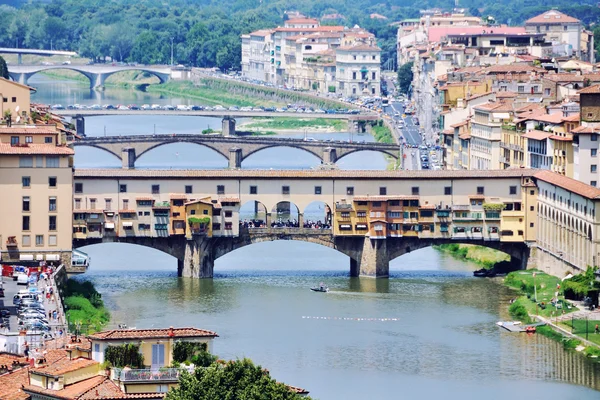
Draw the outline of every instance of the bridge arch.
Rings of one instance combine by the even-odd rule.
[[[316,223],[320,222],[331,226],[332,218],[332,209],[326,201],[316,200],[306,205],[302,213],[303,215],[303,220],[305,224],[312,221]]]
[[[310,148],[303,147],[298,145],[291,144],[277,143],[272,144],[266,144],[262,146],[255,148],[248,152],[242,155],[242,160],[241,158],[242,163],[249,157],[264,150],[274,148],[291,148],[304,151],[316,157],[321,161],[323,160],[323,156],[321,153]]]
[[[338,161],[347,156],[351,154],[354,154],[358,152],[370,151],[371,152],[376,152],[393,157],[394,159],[398,159],[399,158],[399,154],[392,151],[385,150],[379,149],[362,149],[358,148],[360,149],[352,149],[344,152],[339,156],[337,158]]]
[[[212,150],[228,160],[229,157],[227,153],[224,153],[222,149],[217,146],[212,146],[206,142],[201,142],[182,140],[178,140],[175,136],[172,140],[161,142],[156,143],[151,145],[147,147],[144,147],[142,151],[136,154],[136,160],[142,156],[150,151],[162,146],[167,145],[178,143],[191,143]]]
[[[268,211],[266,206],[261,202],[257,200],[250,200],[241,205],[240,210],[240,221],[243,227],[250,229],[264,227],[266,227],[267,223],[267,217]]]
[[[108,148],[101,145],[97,145],[92,143],[87,143],[83,141],[79,141],[78,143],[77,141],[77,146],[87,147],[99,149],[112,155],[118,159],[121,160],[121,154],[116,153],[112,150]]]
[[[52,66],[42,67],[38,70],[35,70],[31,72],[25,73],[15,74],[15,76],[24,75],[25,79],[23,80],[26,82],[20,82],[25,84],[30,78],[39,73],[50,70],[64,70],[73,71],[77,72],[85,77],[89,80],[91,89],[94,85],[96,80],[94,74],[82,70],[76,67],[71,67],[67,65],[58,65],[56,66]]]
[[[110,72],[104,73],[104,81],[110,77],[111,76],[115,74],[127,71],[138,71],[149,74],[159,79],[159,83],[164,84],[162,83],[166,83],[169,79],[169,75],[164,73],[160,73],[156,71],[151,70],[142,68],[137,68],[131,67],[133,68],[126,68],[121,70],[117,70]]]
[[[292,202],[287,200],[283,200],[275,204],[271,210],[271,218],[272,224],[277,224],[277,226],[287,225],[292,224],[296,229],[301,222],[300,212],[300,208],[296,204]]]

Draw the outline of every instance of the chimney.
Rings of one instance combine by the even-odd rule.
[[[169,337],[173,337],[174,335],[174,328],[171,326],[169,329],[168,335]]]

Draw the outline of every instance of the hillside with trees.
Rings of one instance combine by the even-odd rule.
[[[175,63],[199,67],[217,67],[223,70],[239,69],[241,54],[241,34],[260,29],[283,25],[287,10],[294,10],[315,18],[336,14],[341,15],[344,19],[326,20],[324,24],[358,25],[374,33],[382,50],[382,62],[395,58],[397,27],[392,23],[401,19],[418,17],[420,9],[434,7],[449,9],[454,6],[454,0],[353,0],[306,0],[301,2],[289,0],[171,0],[167,2],[156,0],[84,0],[23,1],[14,0],[0,6],[0,46],[65,50],[77,51],[80,55],[100,62],[109,57],[116,61],[135,62],[146,64],[170,62],[172,44]],[[498,23],[520,24],[526,19],[553,7],[580,19],[587,25],[594,25],[600,19],[600,9],[594,0],[581,0],[577,2],[566,0],[461,0],[460,5],[474,15],[481,16],[493,15]],[[388,17],[384,19],[369,17],[373,13]]]

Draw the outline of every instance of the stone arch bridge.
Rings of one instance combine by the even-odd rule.
[[[38,73],[44,71],[57,69],[70,70],[78,72],[90,80],[90,88],[94,88],[103,87],[106,79],[115,73],[132,70],[145,72],[157,77],[161,83],[167,82],[171,76],[171,68],[167,66],[144,66],[98,65],[9,65],[9,75],[13,80],[23,84],[27,84],[29,78]]]
[[[152,149],[166,144],[184,142],[197,144],[212,149],[227,159],[229,168],[241,168],[241,162],[251,155],[261,150],[274,147],[288,147],[300,149],[314,155],[326,164],[332,164],[343,157],[358,151],[377,151],[398,159],[400,151],[400,145],[371,142],[373,143],[307,141],[299,139],[264,137],[230,137],[219,135],[176,134],[170,135],[139,135],[84,138],[73,143],[74,146],[88,146],[98,148],[108,152],[121,160],[123,168],[129,169],[134,168],[136,159]]]
[[[284,240],[302,241],[317,244],[334,249],[348,256],[350,260],[350,275],[377,278],[389,278],[389,264],[391,260],[410,252],[430,246],[452,243],[471,244],[489,247],[503,252],[511,256],[511,269],[526,269],[530,256],[530,247],[525,243],[460,239],[388,238],[384,240],[352,236],[335,236],[328,230],[304,228],[258,228],[248,229],[242,228],[238,237],[218,237],[210,238],[198,236],[188,240],[184,236],[154,237],[126,237],[106,236],[100,239],[74,240],[73,248],[102,243],[129,243],[153,248],[173,256],[178,259],[178,276],[201,278],[212,278],[214,273],[214,264],[215,260],[237,249],[260,242]]]

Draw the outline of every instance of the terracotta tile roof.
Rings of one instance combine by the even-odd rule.
[[[465,140],[469,140],[471,137],[470,133],[464,133],[459,135],[459,138]]]
[[[573,141],[573,138],[571,137],[561,136],[557,135],[553,135],[549,137],[551,138],[549,139],[560,141]]]
[[[273,31],[274,30],[266,29],[261,29],[263,30],[258,30],[251,33],[248,35],[255,36],[260,36],[265,37],[270,35]]]
[[[569,16],[557,10],[552,9],[545,12],[529,19],[524,24],[551,24],[574,23],[579,23],[581,22],[577,19]]]
[[[518,73],[535,72],[544,73],[548,72],[545,69],[541,68],[534,67],[530,65],[524,64],[509,64],[507,65],[496,65],[485,68],[484,71],[485,74],[513,73]]]
[[[426,205],[422,205],[418,208],[422,209],[429,210],[435,209],[437,207],[433,204],[424,204]]]
[[[486,93],[481,93],[472,95],[469,97],[467,97],[467,100],[473,100],[482,97],[487,96],[493,94],[493,92],[484,92]]]
[[[545,110],[544,106],[539,104],[527,104],[515,110],[516,113],[531,112],[538,110]]]
[[[575,127],[572,131],[571,129],[571,133],[584,134],[599,133],[600,131],[600,129],[596,128],[592,126],[580,126],[576,128]]]
[[[21,368],[13,372],[0,376],[0,399],[5,400],[28,400],[29,396],[27,393],[23,392],[22,387],[29,384],[29,378],[28,367]]]
[[[586,184],[577,180],[549,171],[544,170],[534,173],[534,179],[541,180],[560,187],[590,199],[600,199],[600,189]]]
[[[45,342],[45,349],[66,349],[75,348],[86,351],[91,350],[91,341],[84,337],[78,337],[76,341],[74,337],[68,336],[63,336],[65,337],[52,339]]]
[[[41,387],[32,385],[25,386],[23,390],[29,393],[45,396],[58,399],[71,400],[78,400],[80,397],[96,387],[108,379],[106,376],[97,376],[66,386],[61,390],[57,390],[45,389]],[[101,397],[97,397],[97,399],[102,399]]]
[[[567,117],[565,117],[564,116],[563,121],[568,122],[579,122],[580,120],[580,113],[576,113],[571,115]]]
[[[513,111],[513,107],[512,103],[494,102],[490,103],[488,103],[475,106],[474,109],[479,110],[498,112],[511,112]]]
[[[319,22],[317,19],[309,18],[295,18],[293,19],[289,19],[285,21],[285,24],[291,24],[289,25],[296,24],[319,24]]]
[[[8,365],[8,366],[12,365],[14,361],[21,362],[19,363],[27,364],[26,357],[18,356],[18,355],[3,353],[5,354],[0,354],[0,365]]]
[[[400,170],[391,171],[355,170],[224,170],[176,170],[126,169],[94,169],[75,169],[73,178],[81,180],[86,178],[101,179],[123,179],[128,178],[160,180],[159,179],[191,178],[216,179],[220,180],[227,179],[305,179],[330,178],[355,180],[360,179],[421,179],[425,178],[436,179],[467,178],[498,178],[528,176],[533,175],[533,170],[522,169],[516,170]]]
[[[600,93],[600,85],[593,85],[578,91],[579,94],[596,94]]]
[[[496,97],[497,99],[508,98],[514,98],[518,96],[519,95],[515,92],[509,91],[498,91],[500,92],[496,92]]]
[[[0,134],[28,135],[44,134],[49,135],[47,134],[57,135],[59,132],[52,127],[48,126],[14,126],[12,127],[0,127]]]
[[[241,200],[239,198],[235,197],[220,197],[219,200],[221,202],[225,202],[240,203]]]
[[[552,134],[553,133],[536,130],[532,130],[522,135],[522,137],[529,139],[539,140],[543,140],[548,138],[552,136]]]
[[[469,121],[468,119],[466,120],[465,120],[456,124],[451,125],[452,128],[455,128],[460,127],[466,125],[468,125]]]
[[[75,371],[84,368],[99,364],[98,362],[90,359],[84,358],[78,358],[71,360],[66,356],[59,359],[52,363],[47,361],[48,364],[44,366],[31,369],[31,373],[34,374],[50,376],[55,377],[60,376],[69,372]]]
[[[442,134],[445,135],[453,135],[454,133],[454,129],[446,129],[442,131]]]
[[[154,201],[154,198],[151,196],[142,196],[138,197],[135,197],[136,201]]]
[[[382,51],[380,50],[382,49],[377,46],[373,46],[362,44],[358,45],[350,46],[341,46],[337,48],[338,50],[347,51]]]
[[[173,200],[187,200],[188,196],[187,194],[170,194],[170,199]]]
[[[555,74],[549,74],[545,75],[545,79],[560,83],[579,82],[584,82],[587,78],[592,82],[600,82],[600,74],[596,73],[585,74],[565,73],[559,73]]]
[[[118,210],[118,212],[119,214],[134,213],[134,214],[137,213],[137,210],[131,209],[122,209]]]
[[[494,35],[511,35],[526,34],[526,31],[524,27],[496,27],[492,28],[485,26],[437,26],[428,28],[428,38],[429,42],[440,42],[443,37],[455,35],[478,35],[490,34],[492,30]]]
[[[97,385],[91,387],[97,380],[90,382],[90,386],[91,386],[88,390],[78,397],[78,400],[88,400],[111,399],[119,399],[126,398],[126,394],[123,393],[119,386],[109,379],[105,377],[105,379]],[[88,380],[95,379],[92,378]]]
[[[74,150],[70,148],[63,146],[56,146],[52,144],[33,144],[31,143],[26,146],[12,146],[7,143],[0,143],[0,154],[9,155],[36,155],[40,154],[57,155],[74,155]]]
[[[534,111],[528,114],[519,115],[515,122],[521,122],[527,120],[531,120],[544,122],[552,124],[559,124],[563,122],[563,117],[561,113],[548,114]]]
[[[297,394],[303,394],[305,395],[309,393],[309,391],[305,389],[289,385],[286,385],[288,388]]]
[[[272,30],[275,32],[332,32],[343,31],[345,28],[342,26],[319,26],[321,27],[311,28],[289,27],[278,27]]]
[[[144,339],[171,338],[204,337],[218,337],[217,333],[211,331],[191,327],[187,328],[175,328],[153,329],[121,329],[99,332],[88,336],[89,339],[94,340],[126,340],[130,339],[134,340],[142,338]]]
[[[377,195],[373,196],[355,196],[353,197],[353,201],[378,201],[399,200],[418,200],[420,196],[397,195],[383,195],[375,196]]]
[[[468,198],[473,199],[485,199],[485,195],[469,195]]]
[[[194,200],[184,203],[185,206],[200,203],[211,205],[213,205],[214,204],[210,201],[210,197],[206,197],[208,198],[205,198]]]

